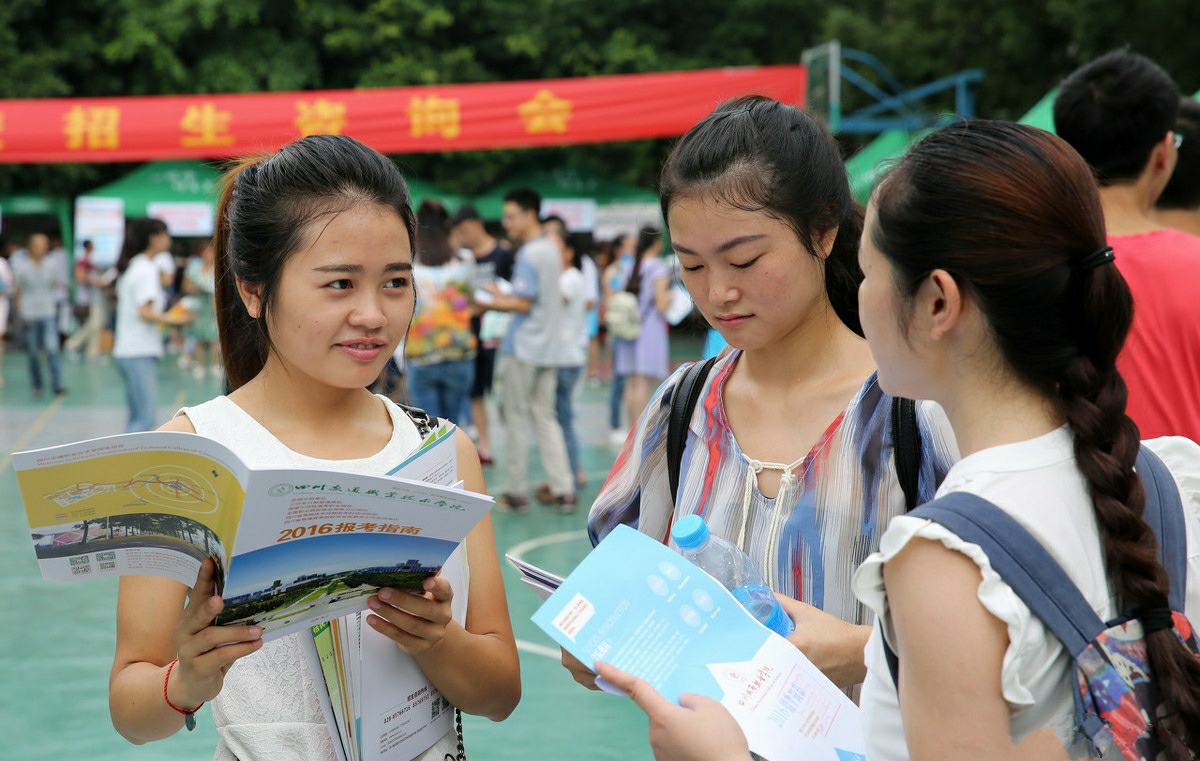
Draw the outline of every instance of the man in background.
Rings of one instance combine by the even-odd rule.
[[[1185,98],[1181,101],[1173,132],[1183,141],[1178,148],[1178,159],[1171,177],[1155,206],[1155,217],[1162,225],[1200,236],[1200,102],[1190,98]]]
[[[48,237],[40,232],[30,236],[27,245],[28,256],[13,265],[16,311],[22,322],[28,356],[32,392],[35,397],[43,395],[43,382],[41,356],[45,355],[54,394],[58,397],[67,393],[62,378],[57,312],[59,295],[67,288],[65,272],[49,255],[50,245]]]
[[[484,305],[477,305],[470,324],[477,340],[478,349],[475,359],[475,374],[470,396],[470,417],[476,444],[482,465],[489,465],[493,463],[485,396],[492,390],[498,349],[503,339],[503,328],[507,326],[508,316],[502,312],[490,311]],[[477,287],[487,287],[500,280],[511,281],[514,259],[514,252],[488,232],[476,208],[465,204],[449,219],[450,241],[452,247],[469,250],[475,258],[475,283]],[[489,330],[484,330],[485,320]]]
[[[541,200],[537,192],[529,188],[518,188],[505,195],[502,223],[510,239],[520,244],[513,272],[511,295],[494,286],[489,289],[493,299],[488,308],[514,313],[501,352],[502,408],[506,434],[507,477],[504,492],[496,502],[516,513],[527,510],[527,427],[531,422],[549,487],[548,500],[567,511],[576,503],[574,480],[568,462],[563,434],[556,415],[555,402],[558,368],[569,362],[569,347],[561,338],[563,304],[559,290],[562,261],[560,249],[543,235],[539,216]]]
[[[1175,168],[1183,138],[1174,130],[1181,96],[1170,77],[1149,58],[1118,49],[1076,70],[1061,84],[1054,106],[1055,130],[1089,163],[1098,181],[1108,238],[1119,270],[1128,283],[1135,302],[1133,325],[1117,365],[1129,388],[1127,409],[1144,438],[1179,434],[1200,442],[1200,322],[1196,312],[1200,299],[1200,237],[1164,226],[1152,212]]]

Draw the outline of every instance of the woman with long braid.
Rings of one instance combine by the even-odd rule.
[[[866,278],[859,291],[861,320],[886,393],[936,400],[946,410],[964,457],[948,473],[937,493],[969,492],[991,501],[1027,529],[1059,563],[1102,621],[1125,612],[1167,608],[1168,577],[1156,557],[1156,537],[1143,518],[1145,491],[1134,466],[1139,448],[1137,427],[1125,413],[1126,389],[1115,362],[1131,323],[1134,304],[1106,243],[1101,206],[1088,165],[1063,141],[1043,131],[1003,122],[964,122],[944,129],[915,146],[878,188],[868,209],[859,259]],[[855,576],[855,592],[882,623],[865,646],[868,673],[861,698],[869,761],[1085,758],[1088,750],[1074,733],[1074,675],[1070,655],[998,574],[984,550],[931,521],[899,515]],[[741,733],[718,703],[686,697],[681,708],[663,700],[642,682],[602,665],[599,674],[628,690],[651,715],[651,740],[660,759],[729,759],[747,756]],[[1144,618],[1150,673],[1166,718],[1153,721],[1160,759],[1187,760],[1200,744],[1200,662],[1170,627],[1157,628]],[[1184,506],[1188,551],[1185,614],[1200,622],[1200,446],[1185,438],[1162,438],[1146,443],[1170,469]],[[884,639],[902,663],[897,686],[886,663]]]

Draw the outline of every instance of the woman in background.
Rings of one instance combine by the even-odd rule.
[[[642,326],[637,338],[631,341],[618,339],[614,342],[614,372],[625,377],[624,402],[629,421],[637,420],[649,401],[652,393],[669,373],[669,327],[664,315],[671,303],[669,266],[661,259],[662,241],[660,231],[654,228],[644,227],[639,230],[634,261],[628,278],[621,289],[636,295]]]
[[[468,406],[474,377],[477,340],[471,329],[474,259],[459,254],[449,243],[448,211],[438,201],[424,200],[418,208],[414,263],[414,280],[417,296],[417,308],[408,332],[405,357],[405,370],[410,398],[413,404],[434,416],[458,422]]]
[[[215,259],[211,240],[206,239],[198,244],[195,256],[189,261],[184,271],[183,282],[183,292],[190,296],[191,312],[195,317],[187,329],[188,337],[195,342],[192,367],[194,378],[203,378],[207,370],[214,377],[219,377],[221,372],[214,299],[215,286],[214,279],[214,265]]]

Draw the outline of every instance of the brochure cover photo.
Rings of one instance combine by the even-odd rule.
[[[45,579],[66,581],[130,574],[160,575],[191,586],[205,556],[213,558],[219,570],[218,588],[226,603],[217,624],[258,623],[271,638],[365,607],[365,598],[382,585],[418,591],[424,579],[438,572],[452,552],[491,507],[491,499],[462,489],[394,476],[301,469],[251,470],[220,444],[192,433],[155,432],[127,434],[15,454],[13,460],[40,568]],[[396,470],[419,477],[454,466],[454,437],[440,430]]]

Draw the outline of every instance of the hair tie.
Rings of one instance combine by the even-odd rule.
[[[1143,632],[1146,635],[1162,630],[1174,628],[1173,612],[1168,608],[1164,607],[1144,609],[1137,615],[1142,624]]]
[[[1076,268],[1082,271],[1087,271],[1111,262],[1115,261],[1115,254],[1112,246],[1106,246],[1080,259],[1076,264]]]

